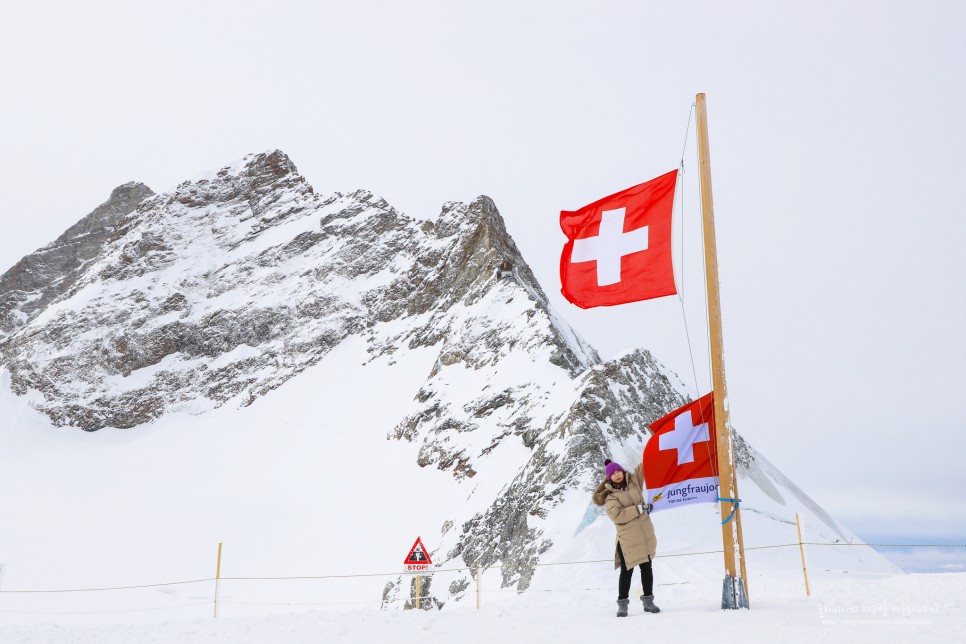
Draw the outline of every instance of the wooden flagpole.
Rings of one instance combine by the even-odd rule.
[[[696,95],[697,131],[705,255],[705,261],[714,399],[714,417],[716,433],[719,486],[719,497],[727,499],[739,499],[734,466],[725,374],[714,220],[706,100],[704,93]],[[722,608],[748,608],[747,582],[741,524],[740,510],[732,501],[721,501],[721,516],[726,517],[734,508],[734,517],[722,525],[724,560],[726,574],[722,599]],[[736,566],[736,559],[740,569],[740,577]]]

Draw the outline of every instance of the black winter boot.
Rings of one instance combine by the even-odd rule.
[[[654,604],[653,599],[653,595],[641,595],[640,598],[642,602],[644,611],[650,613],[657,613],[661,610]]]
[[[618,617],[626,617],[628,614],[629,599],[617,599],[618,607],[618,611],[616,615]]]

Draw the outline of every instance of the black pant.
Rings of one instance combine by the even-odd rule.
[[[633,568],[629,570],[627,569],[622,551],[618,542],[617,551],[621,566],[619,580],[619,592],[618,599],[627,599],[629,594],[630,587],[633,574]],[[640,564],[641,576],[643,590],[643,594],[649,596],[653,594],[653,575],[651,562],[649,558],[646,562]]]

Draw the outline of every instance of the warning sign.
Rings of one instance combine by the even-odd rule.
[[[417,538],[404,562],[407,567],[407,570],[412,571],[426,570],[432,562],[425,547],[422,542],[420,537]]]

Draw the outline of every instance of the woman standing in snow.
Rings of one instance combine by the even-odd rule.
[[[593,497],[595,504],[604,507],[607,514],[614,523],[617,531],[615,559],[615,568],[620,568],[617,617],[628,616],[628,598],[634,567],[640,566],[643,592],[640,598],[645,612],[656,613],[661,610],[653,603],[653,578],[651,562],[656,552],[656,535],[649,515],[652,505],[644,501],[642,466],[637,466],[632,474],[627,474],[620,465],[608,459],[605,463],[605,479],[597,488]]]

